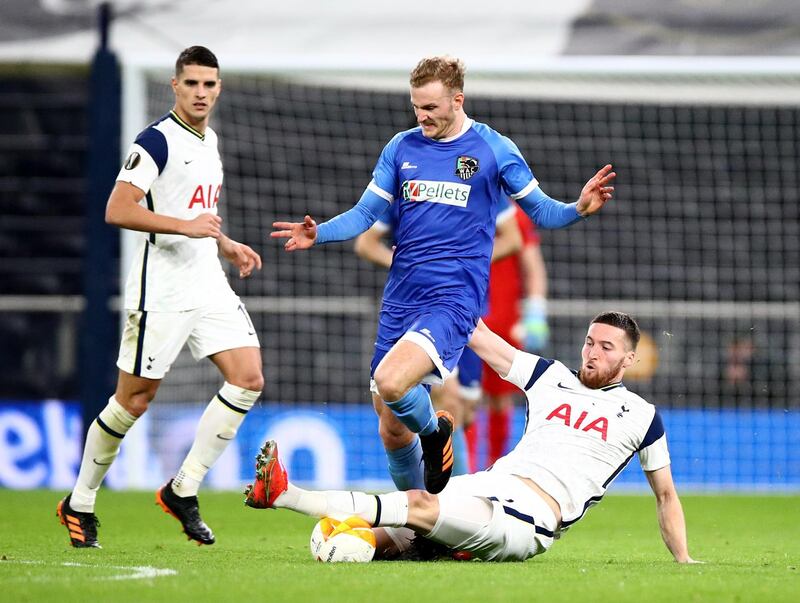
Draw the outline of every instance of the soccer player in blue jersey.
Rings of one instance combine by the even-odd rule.
[[[481,360],[466,347],[457,365],[457,375],[451,376],[441,387],[430,389],[435,408],[448,410],[454,418],[453,448],[454,458],[452,476],[468,473],[468,452],[464,424],[471,421],[474,408],[481,396]],[[374,392],[372,398],[374,407],[380,419],[380,436],[389,461],[389,472],[398,490],[420,489],[424,487],[421,453],[416,466],[409,466],[403,462],[404,451],[419,450],[417,435],[404,426],[392,413],[385,410],[385,402]],[[377,265],[389,269],[392,263],[393,249],[383,241],[385,235],[394,240],[393,233],[398,228],[400,203],[391,205],[374,225],[355,239],[354,251],[361,257]],[[496,222],[496,232],[491,259],[492,263],[508,257],[522,250],[522,235],[516,221],[516,206],[507,202],[505,208],[499,211]]]
[[[424,383],[439,382],[452,372],[483,310],[498,206],[506,196],[514,199],[540,228],[565,227],[599,211],[613,195],[613,166],[605,165],[584,186],[576,203],[563,203],[546,196],[515,144],[484,124],[471,120],[464,111],[464,65],[454,57],[441,56],[422,59],[410,74],[410,96],[418,127],[396,134],[382,151],[370,182],[358,203],[351,209],[318,226],[308,214],[301,223],[275,222],[272,237],[288,239],[284,249],[294,251],[329,242],[351,239],[370,227],[391,203],[400,203],[395,253],[385,287],[372,366],[373,388],[386,404],[385,409],[420,438],[398,453],[398,461],[414,467],[422,453],[425,488],[435,494],[445,487],[452,470],[452,422],[445,412],[435,413]]]

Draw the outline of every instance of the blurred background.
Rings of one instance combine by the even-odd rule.
[[[320,487],[390,487],[369,396],[369,365],[384,272],[355,257],[351,242],[289,255],[267,237],[274,219],[297,219],[307,212],[322,221],[352,206],[368,183],[379,152],[394,133],[412,126],[407,74],[422,56],[449,53],[467,63],[466,113],[515,140],[548,195],[571,201],[594,170],[611,162],[618,174],[615,199],[599,216],[564,231],[539,231],[547,271],[549,344],[542,354],[576,367],[587,322],[602,309],[632,312],[645,332],[638,365],[625,383],[662,411],[670,440],[674,474],[682,490],[800,491],[800,227],[798,197],[800,154],[800,14],[794,0],[660,1],[599,0],[459,2],[451,9],[354,0],[277,3],[252,0],[180,1],[3,0],[0,17],[0,487],[70,489],[78,467],[85,428],[113,393],[120,322],[118,295],[132,248],[126,236],[103,222],[104,207],[124,151],[139,131],[173,106],[169,81],[177,53],[194,43],[209,46],[220,60],[224,89],[213,118],[226,173],[220,208],[228,234],[261,252],[264,270],[245,283],[231,276],[261,336],[266,384],[264,395],[209,478],[211,487],[234,488],[249,478],[252,455],[266,436],[279,438],[294,478]],[[173,474],[191,443],[196,420],[220,383],[213,366],[185,355],[173,366],[150,410],[128,435],[107,482],[117,488],[152,488]],[[645,484],[635,461],[617,480],[634,490]],[[522,431],[524,406],[516,407],[513,439]]]

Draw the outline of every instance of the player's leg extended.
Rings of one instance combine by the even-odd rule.
[[[386,405],[378,394],[372,393],[373,406],[379,418],[379,433],[387,456],[389,472],[397,489],[401,491],[424,488],[422,449],[419,437],[405,426]]]
[[[398,419],[411,431],[419,434],[423,451],[425,488],[431,492],[439,492],[446,484],[452,471],[453,460],[452,441],[453,419],[445,410],[435,413],[427,389],[419,382],[427,375],[433,372],[436,368],[429,354],[419,344],[402,338],[389,351],[380,362],[375,370],[374,377],[379,394]]]
[[[402,423],[413,432],[425,435],[437,430],[437,422],[429,394],[426,388],[420,385],[423,378],[435,370],[435,365],[425,350],[415,343],[405,340],[399,340],[380,361],[374,373],[374,378],[378,393]]]
[[[62,523],[68,528],[72,545],[78,547],[98,547],[96,528],[97,521],[94,511],[97,492],[112,463],[119,453],[121,443],[125,435],[135,422],[146,410],[155,395],[161,380],[134,376],[120,369],[116,391],[106,406],[88,428],[80,470],[72,493],[59,503],[57,511]]]
[[[299,488],[290,482],[286,470],[280,461],[276,441],[268,441],[257,457],[255,482],[246,489],[246,505],[255,508],[284,508],[315,517],[330,517],[341,521],[356,515],[375,527],[407,527],[435,541],[455,549],[471,550],[495,559],[508,558],[523,559],[530,555],[535,535],[533,525],[527,525],[515,518],[508,520],[514,532],[508,532],[509,526],[502,523],[505,518],[488,499],[460,488],[447,488],[437,496],[421,490],[414,490],[377,495],[346,491],[316,491]],[[468,487],[477,476],[471,475],[454,478],[454,483],[466,478]],[[513,481],[518,478],[503,476]]]
[[[164,510],[180,521],[187,536],[201,544],[213,544],[215,540],[214,534],[201,518],[199,512],[198,490],[209,469],[213,466],[235,436],[245,416],[260,395],[263,384],[259,347],[245,347],[227,350],[208,356],[220,370],[225,379],[225,383],[209,403],[198,424],[195,439],[175,478],[170,481],[156,492],[156,501]]]
[[[198,424],[195,439],[187,456],[172,483],[172,490],[181,497],[196,496],[200,485],[209,470],[222,454],[236,434],[247,413],[259,397],[264,383],[262,374],[260,350],[256,347],[246,347],[222,351],[208,357],[218,367],[225,380],[224,384],[208,404]]]
[[[81,467],[71,498],[71,508],[80,511],[93,511],[97,492],[101,483],[119,452],[120,446],[125,435],[137,419],[144,414],[155,395],[160,384],[160,380],[135,376],[120,370],[115,394],[110,398],[108,403],[88,429]]]

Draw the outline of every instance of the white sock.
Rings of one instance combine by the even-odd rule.
[[[70,505],[76,512],[93,512],[98,489],[119,451],[122,439],[138,418],[129,413],[111,396],[108,403],[88,429],[79,474],[70,499]]]
[[[173,491],[180,497],[196,496],[200,485],[207,473],[224,451],[235,436],[244,418],[262,392],[248,390],[225,382],[219,392],[209,403],[198,424],[195,440],[172,484]]]
[[[286,508],[315,517],[329,517],[342,521],[354,515],[358,516],[374,526],[385,526],[400,527],[405,525],[408,515],[408,499],[405,492],[395,492],[383,495],[372,495],[361,492],[343,491],[311,491],[302,489],[289,482],[286,491],[276,499],[274,506],[278,508]]]

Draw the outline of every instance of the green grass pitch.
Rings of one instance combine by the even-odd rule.
[[[524,563],[493,564],[478,562],[378,562],[356,565],[321,564],[311,559],[307,542],[315,520],[284,511],[264,511],[245,508],[238,493],[200,493],[203,516],[216,532],[217,544],[201,548],[185,540],[176,521],[154,505],[153,493],[101,491],[98,504],[102,550],[79,550],[69,547],[66,531],[53,515],[61,493],[46,491],[0,491],[0,600],[11,602],[205,602],[393,602],[580,601],[688,602],[693,601],[800,601],[800,498],[793,496],[684,496],[683,501],[689,528],[690,552],[705,565],[681,566],[674,563],[660,540],[652,496],[609,495],[544,555]]]

